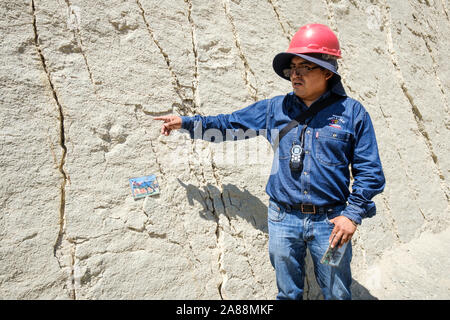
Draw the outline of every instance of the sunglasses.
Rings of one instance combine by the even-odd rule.
[[[282,70],[284,76],[287,77],[291,77],[295,71],[296,75],[303,76],[307,74],[314,69],[319,68],[321,67],[319,66],[310,67],[305,65],[303,66],[287,68]]]

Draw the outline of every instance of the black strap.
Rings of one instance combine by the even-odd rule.
[[[320,111],[344,97],[334,94],[330,94],[330,96],[320,101],[313,103],[306,111],[301,114],[296,118],[290,121],[280,132],[278,136],[274,141],[273,148],[274,152],[277,149],[282,138],[293,128],[299,125],[304,123],[307,118],[314,116]]]

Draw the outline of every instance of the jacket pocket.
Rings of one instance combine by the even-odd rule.
[[[268,211],[268,219],[274,222],[281,222],[284,218],[286,214],[286,211],[278,206],[277,204],[271,201],[269,202]]]
[[[351,134],[347,132],[329,127],[325,127],[318,130],[316,134],[316,157],[323,165],[331,166],[348,165],[349,161],[348,159],[348,155],[350,147]]]

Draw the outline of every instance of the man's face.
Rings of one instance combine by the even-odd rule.
[[[296,95],[306,102],[315,100],[323,94],[327,89],[327,80],[332,77],[332,73],[328,70],[320,68],[315,64],[296,56],[292,58],[290,66],[291,70],[298,68],[298,72],[291,71],[290,78],[295,95]],[[307,70],[310,68],[315,68],[313,69]]]

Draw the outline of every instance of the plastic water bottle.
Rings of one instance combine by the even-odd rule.
[[[330,244],[327,250],[323,256],[320,262],[323,264],[325,264],[329,265],[333,267],[337,267],[342,259],[343,256],[346,250],[347,245],[350,241],[347,241],[339,248],[337,244],[333,249]]]

